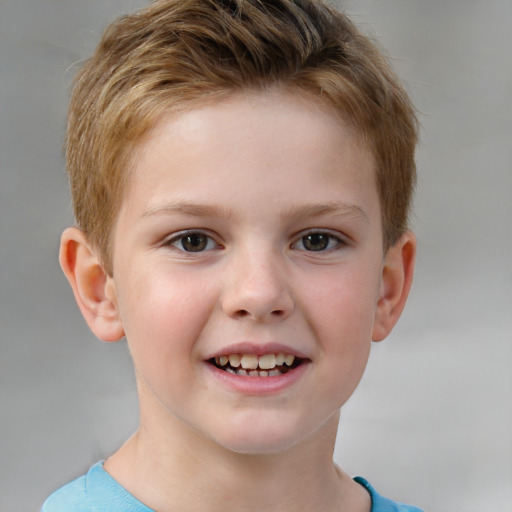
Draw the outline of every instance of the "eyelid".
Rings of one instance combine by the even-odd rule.
[[[186,229],[173,233],[165,238],[162,243],[162,246],[167,247],[171,247],[181,252],[188,254],[198,254],[203,252],[207,252],[217,248],[220,248],[221,246],[216,239],[216,237],[207,230],[199,228],[189,228],[191,229]],[[188,235],[202,235],[204,236],[214,243],[214,247],[206,248],[204,250],[195,252],[193,251],[186,251],[176,245],[180,240]]]
[[[345,236],[339,232],[324,228],[311,228],[304,231],[299,232],[294,238],[294,242],[291,244],[291,248],[295,248],[296,244],[300,242],[305,237],[309,235],[314,234],[326,235],[333,239],[337,240],[336,246],[326,249],[317,252],[329,252],[337,249],[341,247],[349,245],[349,242]],[[314,252],[316,251],[309,251],[306,249],[300,249],[306,252]]]

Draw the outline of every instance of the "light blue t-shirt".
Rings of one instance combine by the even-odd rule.
[[[69,483],[50,496],[43,505],[41,512],[154,512],[135,498],[110,476],[103,468],[103,463],[99,462],[92,467],[87,474]],[[371,496],[372,502],[371,512],[423,512],[418,508],[392,501],[380,496],[366,480],[361,477],[355,477],[354,480],[367,489]]]

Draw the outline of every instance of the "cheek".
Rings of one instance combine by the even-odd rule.
[[[311,284],[304,288],[306,292],[303,296],[301,301],[310,312],[311,321],[315,324],[316,329],[323,331],[328,339],[333,338],[339,340],[340,349],[343,344],[343,340],[350,340],[361,337],[370,339],[373,325],[380,282],[378,275],[369,275],[366,267],[365,271],[357,272],[327,272],[316,279],[314,288]]]
[[[319,378],[327,394],[339,407],[345,402],[357,386],[364,372],[369,356],[379,282],[378,276],[369,276],[363,272],[338,272],[318,280],[314,295],[310,295],[308,301],[309,321],[319,345],[320,366],[324,369]]]
[[[323,369],[318,375],[318,388],[325,390],[326,406],[334,404],[334,409],[340,408],[352,394],[362,378],[367,364],[371,346],[371,337],[373,326],[374,296],[366,293],[348,293],[346,288],[347,282],[343,280],[338,286],[330,288],[331,293],[310,303],[315,304],[315,320],[313,327],[319,347],[318,358],[318,367]]]
[[[139,279],[134,278],[125,293],[119,296],[120,309],[127,340],[135,364],[140,371],[153,374],[155,379],[169,378],[170,373],[176,376],[188,369],[194,356],[195,344],[212,307],[211,294],[206,287],[200,288],[200,294],[191,280],[154,272]]]

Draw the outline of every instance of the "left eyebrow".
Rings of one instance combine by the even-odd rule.
[[[305,217],[316,217],[328,215],[341,215],[346,217],[359,218],[364,221],[368,222],[369,218],[364,209],[357,205],[344,203],[345,202],[330,202],[328,203],[314,204],[293,206],[285,211],[280,215],[284,218]]]

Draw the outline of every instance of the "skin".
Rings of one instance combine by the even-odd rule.
[[[133,154],[134,172],[115,225],[111,277],[103,272],[96,250],[76,227],[63,232],[60,261],[87,322],[98,337],[110,342],[126,336],[136,371],[141,413],[139,431],[105,463],[105,469],[142,502],[160,512],[177,510],[370,511],[370,500],[366,491],[333,465],[332,458],[340,409],[353,392],[364,372],[372,340],[381,341],[390,331],[402,312],[411,283],[416,239],[408,232],[388,251],[383,252],[381,214],[371,154],[345,124],[315,101],[275,90],[263,93],[246,93],[172,117],[163,117]],[[300,356],[304,363],[274,387],[267,389],[254,381],[237,389],[235,378],[227,383],[208,361],[214,355],[233,352],[233,345],[243,343],[244,351],[268,353],[277,342],[284,351]],[[186,237],[191,235],[200,250],[191,252]]]

